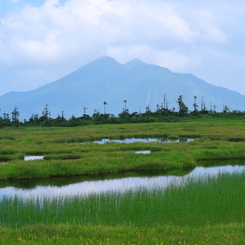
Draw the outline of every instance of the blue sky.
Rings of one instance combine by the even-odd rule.
[[[0,95],[13,91],[28,91],[56,80],[75,70],[99,57],[106,55],[114,58],[121,63],[125,63],[137,57],[148,64],[154,64],[169,68],[172,72],[191,73],[211,84],[228,88],[239,92],[245,96],[245,46],[245,0],[230,1],[226,0],[218,0],[214,1],[206,0],[72,0],[0,0]]]

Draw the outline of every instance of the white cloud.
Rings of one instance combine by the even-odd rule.
[[[148,1],[136,0],[132,1],[118,0],[111,1],[103,0],[69,0],[62,6],[58,5],[59,0],[47,0],[40,8],[29,5],[25,5],[19,12],[14,12],[8,15],[1,23],[1,37],[0,41],[1,49],[5,50],[0,57],[2,61],[11,65],[25,64],[38,65],[44,63],[48,64],[55,62],[66,61],[66,57],[70,58],[85,54],[93,53],[93,49],[99,54],[105,54],[108,47],[133,46],[151,45],[156,50],[154,46],[158,46],[159,52],[168,52],[171,51],[164,47],[165,42],[181,42],[185,43],[194,42],[196,38],[207,40],[211,39],[218,41],[224,39],[224,35],[218,27],[214,25],[212,20],[206,21],[199,21],[200,25],[196,25],[192,31],[192,24],[188,22],[176,12],[173,6],[163,1]],[[205,20],[210,19],[203,16]]]
[[[113,57],[117,60],[122,63],[128,62],[136,57],[149,64],[155,64],[164,67],[166,67],[172,71],[177,71],[179,72],[184,70],[188,67],[192,67],[197,65],[201,63],[201,58],[199,53],[189,53],[187,54],[179,52],[175,50],[167,50],[169,51],[161,50],[157,50],[147,45],[139,45],[137,46],[130,46],[110,47],[107,51],[109,56]]]
[[[219,45],[227,45],[230,40],[226,30],[228,25],[230,31],[237,22],[234,13],[240,9],[226,2],[220,0],[211,5],[209,1],[201,1],[195,2],[188,0],[175,0],[171,1],[165,0],[68,0],[62,5],[59,0],[46,0],[42,6],[34,7],[31,2],[16,10],[8,13],[0,22],[0,65],[13,72],[20,73],[24,76],[26,69],[26,78],[31,80],[30,69],[37,70],[41,78],[41,71],[49,71],[54,70],[50,76],[43,74],[44,81],[50,81],[47,77],[57,78],[67,72],[71,71],[102,55],[111,55],[119,61],[128,61],[137,57],[148,63],[152,63],[164,66],[174,71],[183,71],[188,68],[198,66],[204,63],[204,59],[208,54],[203,55],[202,50],[212,50],[213,48],[205,49],[206,46]],[[215,52],[210,52],[211,57]],[[238,16],[242,16],[242,11]]]

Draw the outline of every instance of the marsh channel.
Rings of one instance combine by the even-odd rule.
[[[191,179],[202,179],[208,177],[218,177],[219,174],[226,173],[231,174],[244,172],[245,170],[244,160],[237,160],[227,161],[221,160],[223,161],[217,161],[217,166],[214,167],[214,162],[210,163],[212,167],[197,167],[193,169],[187,170],[158,171],[142,172],[136,172],[105,175],[91,176],[65,177],[46,179],[24,180],[6,181],[0,182],[0,200],[4,197],[20,197],[25,199],[50,198],[72,196],[84,196],[92,194],[101,194],[109,191],[113,191],[122,193],[128,190],[136,190],[139,188],[146,188],[150,190],[155,187],[166,188],[171,185],[176,187],[183,186]]]

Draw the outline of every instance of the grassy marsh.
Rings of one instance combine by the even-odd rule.
[[[241,159],[245,158],[244,144],[245,136],[245,121],[240,119],[207,119],[209,120],[190,121],[186,121],[171,123],[154,123],[107,125],[90,125],[70,128],[48,127],[8,128],[0,129],[1,138],[0,141],[0,163],[5,163],[0,165],[0,179],[27,178],[37,178],[44,177],[107,173],[111,172],[137,170],[157,169],[191,168],[203,164],[198,160],[211,159]],[[108,143],[103,145],[97,144],[88,144],[84,143],[104,138],[115,139],[133,138],[131,137],[140,138],[146,137],[177,138],[195,138],[195,141],[187,143],[167,143],[155,142],[143,143],[137,142],[128,144],[120,143]],[[23,160],[25,156],[32,156],[30,155],[45,156],[43,161],[37,160],[27,162]],[[135,154],[135,151],[143,151],[145,150],[152,150],[150,155]]]
[[[24,203],[21,199],[1,199],[0,244],[7,244],[159,244],[244,244],[245,192],[244,186],[245,174],[234,176],[221,175],[218,179],[210,178],[203,182],[197,181],[191,181],[177,190],[169,188],[165,193],[159,189],[150,192],[141,188],[135,195],[129,192],[122,195],[114,193],[99,195],[92,195],[85,199],[76,198],[57,199],[52,201],[46,200],[45,205],[35,202]],[[173,123],[162,123],[107,125],[92,125],[70,128],[47,128],[43,127],[21,128],[8,128],[0,129],[0,179],[5,180],[11,179],[34,178],[90,174],[101,174],[134,170],[157,169],[172,169],[191,168],[205,165],[204,159],[245,159],[245,121],[236,119],[210,119],[195,121],[185,121]],[[110,143],[104,145],[94,144],[79,144],[85,142],[97,140],[104,138],[121,139],[130,137],[195,138],[195,141],[187,143],[161,143],[157,142],[128,144]],[[45,156],[44,160],[23,161],[26,155],[36,155]],[[139,150],[152,150],[150,155],[134,154]]]
[[[87,196],[73,196],[49,198],[41,198],[26,200],[17,197],[9,198],[3,198],[0,202],[1,217],[0,218],[0,226],[19,227],[26,225],[39,223],[46,224],[55,224],[64,223],[84,225],[101,225],[110,226],[121,225],[141,227],[156,227],[160,225],[189,226],[187,227],[204,227],[210,225],[237,223],[242,223],[245,218],[245,173],[234,173],[232,174],[221,174],[217,177],[208,177],[200,179],[196,179],[190,178],[176,185],[171,185],[165,188],[157,187],[149,189],[144,187],[139,188],[135,190],[129,190],[122,193],[112,191],[99,194],[90,194]]]
[[[14,128],[5,128],[0,130],[1,135],[0,144],[0,162],[9,164],[0,164],[0,179],[29,178],[91,174],[98,174],[111,172],[154,169],[192,168],[203,163],[198,160],[215,159],[222,159],[245,158],[244,146],[245,132],[245,120],[239,119],[208,119],[210,120],[189,121],[185,121],[173,123],[150,123],[134,124],[112,125],[92,125],[70,128],[64,128],[54,127],[48,128],[42,127]],[[159,142],[139,143],[141,142],[127,144],[119,143],[108,143],[104,145],[96,144],[80,144],[104,138],[115,139],[133,138],[131,137],[142,138],[146,137],[177,138],[195,138],[195,141],[187,143],[163,143]],[[29,162],[24,161],[24,156],[32,156],[30,155],[45,156],[43,161],[38,160]],[[136,155],[134,151],[143,151],[150,150],[153,152],[149,155]]]
[[[128,191],[124,193],[109,192],[102,194],[94,194],[84,197],[73,197],[38,200],[25,201],[20,198],[3,198],[0,203],[1,214],[0,221],[0,233],[6,233],[9,240],[4,236],[0,238],[1,244],[19,244],[23,243],[38,244],[45,242],[49,244],[173,244],[243,244],[245,227],[243,222],[245,217],[245,189],[244,185],[245,173],[237,173],[232,175],[228,174],[221,174],[217,177],[208,177],[204,179],[189,179],[178,187],[169,185],[166,189],[156,188],[149,190],[145,188],[139,188],[136,192]]]

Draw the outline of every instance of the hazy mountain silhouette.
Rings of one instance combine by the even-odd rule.
[[[149,65],[137,59],[125,64],[121,64],[110,57],[102,57],[88,64],[60,79],[56,81],[28,92],[10,92],[0,97],[0,104],[1,112],[11,113],[16,105],[21,114],[21,119],[29,119],[32,114],[37,114],[42,115],[43,108],[48,104],[49,111],[51,112],[51,117],[55,117],[63,111],[66,118],[70,118],[73,114],[77,117],[83,115],[84,108],[88,108],[85,113],[92,115],[95,109],[103,114],[104,107],[103,102],[107,101],[106,112],[117,115],[121,112],[124,107],[123,101],[127,99],[127,107],[130,112],[144,112],[148,104],[152,111],[156,110],[157,103],[160,107],[166,94],[169,109],[178,108],[176,101],[179,95],[183,95],[185,104],[193,111],[194,96],[197,96],[197,101],[200,109],[202,97],[208,110],[211,105],[215,105],[217,111],[222,111],[224,104],[233,110],[244,110],[244,105],[245,97],[237,92],[229,90],[225,88],[212,85],[198,78],[191,74],[184,74],[174,73],[167,69],[156,65]]]

